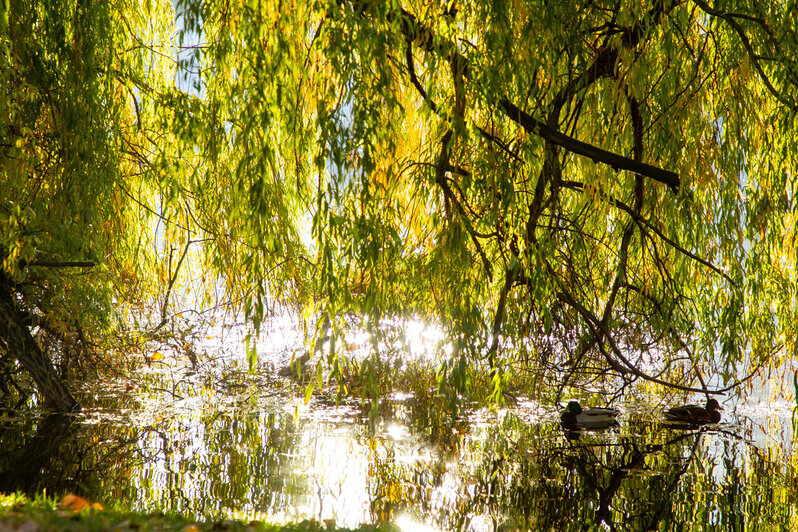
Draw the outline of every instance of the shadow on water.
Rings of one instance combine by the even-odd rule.
[[[217,398],[199,397],[141,412],[135,409],[117,416],[87,412],[77,417],[48,416],[36,419],[1,418],[0,491],[46,492],[56,495],[71,491],[105,503],[119,501],[145,511],[164,509],[199,517],[227,516],[285,521],[313,518],[348,526],[391,521],[410,531],[422,526],[440,530],[788,530],[797,519],[795,461],[790,453],[753,444],[745,425],[729,423],[697,430],[676,430],[648,416],[634,416],[613,430],[568,433],[559,428],[555,411],[536,419],[522,406],[512,411],[473,411],[454,421],[409,397],[395,402],[392,415],[371,426],[357,408],[314,402],[308,408],[287,398],[230,404]]]

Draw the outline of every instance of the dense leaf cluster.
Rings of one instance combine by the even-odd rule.
[[[15,2],[0,16],[2,97],[0,232],[4,262],[2,285],[19,307],[72,331],[130,303],[157,300],[154,326],[163,326],[182,279],[184,292],[212,294],[219,286],[258,326],[275,303],[297,305],[307,318],[342,332],[346,317],[356,316],[376,333],[383,319],[421,315],[443,326],[451,347],[442,366],[441,379],[465,387],[465,367],[487,365],[499,398],[507,370],[539,376],[566,369],[573,375],[598,372],[698,389],[739,379],[734,364],[793,352],[795,344],[796,111],[798,107],[798,12],[792,3],[747,1],[565,2],[516,1],[464,2],[340,0],[290,1],[85,2]],[[89,281],[58,269],[33,270],[35,261],[96,261]]]

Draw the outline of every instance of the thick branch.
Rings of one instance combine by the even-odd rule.
[[[631,219],[625,226],[619,249],[615,277],[602,316],[602,324],[607,324],[613,312],[617,295],[622,285],[626,285],[628,256],[628,249],[634,234],[635,223]],[[643,153],[643,128],[642,117],[637,100],[632,97],[627,97],[630,107],[630,115],[633,128],[633,151],[635,162],[641,162]],[[635,198],[634,211],[639,214],[643,204],[645,183],[641,175],[635,175]]]
[[[710,269],[720,275],[733,286],[738,286],[735,282],[729,275],[707,260],[691,252],[664,234],[663,232],[644,217],[636,212],[630,207],[621,201],[614,198],[600,191],[599,195],[607,200],[612,205],[627,213],[631,217],[640,225],[649,229],[662,240],[680,253]],[[559,184],[565,188],[569,188],[575,190],[584,190],[585,187],[582,183],[574,181],[563,181]]]
[[[32,261],[20,261],[20,266],[54,268],[70,268],[74,267],[81,268],[89,268],[93,267],[97,264],[92,261],[45,261],[36,260]]]
[[[771,82],[760,63],[758,53],[757,55],[750,40],[742,27],[736,19],[743,18],[754,21],[764,26],[764,22],[750,17],[743,17],[740,15],[729,13],[711,8],[707,3],[702,0],[692,0],[698,7],[707,14],[726,21],[737,34],[741,41],[758,75],[770,93],[781,103],[793,111],[798,112],[798,105],[779,92]]]
[[[182,264],[186,256],[193,241],[187,240],[184,248],[175,268],[173,274],[171,271],[171,264],[174,248],[170,249],[169,263],[170,277],[167,288],[165,293],[163,305],[161,311],[161,322],[156,326],[155,330],[157,330],[164,326],[168,322],[167,315],[170,296]]]
[[[482,262],[489,279],[492,277],[492,268],[489,260],[484,252],[469,218],[465,210],[447,183],[445,174],[452,166],[449,161],[448,153],[449,147],[452,137],[452,132],[450,129],[442,138],[442,143],[436,170],[436,183],[440,186],[444,193],[444,197],[449,201],[451,201],[462,219],[466,229],[474,244]]]
[[[505,314],[507,298],[516,280],[516,267],[511,267],[506,271],[505,281],[500,294],[494,318],[492,329],[492,342],[489,347],[487,355],[489,360],[491,369],[495,368],[495,354],[498,349],[499,341],[499,337]]]
[[[412,41],[407,38],[406,49],[406,62],[411,82],[425,101],[426,101],[432,111],[436,113],[438,112],[437,104],[430,98],[428,96],[426,91],[419,80],[415,71],[412,48]]]
[[[507,113],[508,117],[523,127],[527,132],[535,134],[552,143],[564,148],[570,152],[585,156],[596,162],[604,163],[616,169],[624,169],[650,178],[665,184],[675,192],[679,191],[680,179],[677,173],[669,171],[619,155],[575,139],[556,130],[539,121],[519,108],[507,99],[503,99],[500,104]]]

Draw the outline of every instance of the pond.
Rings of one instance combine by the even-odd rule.
[[[798,525],[798,473],[794,441],[793,369],[748,385],[740,396],[721,398],[725,416],[720,424],[693,430],[675,429],[661,421],[662,403],[638,393],[621,401],[620,425],[611,429],[570,433],[559,427],[558,408],[522,398],[512,409],[469,409],[453,420],[412,395],[395,395],[380,417],[371,420],[356,403],[337,403],[326,393],[316,393],[306,405],[300,391],[271,375],[252,376],[228,363],[210,386],[207,375],[180,363],[150,366],[162,386],[140,390],[126,381],[98,382],[84,399],[85,409],[73,418],[49,416],[20,418],[10,411],[0,416],[0,489],[59,494],[72,491],[108,505],[118,501],[138,510],[169,510],[200,518],[234,518],[282,523],[314,518],[343,528],[375,523],[392,523],[404,530],[794,530]],[[176,388],[195,392],[175,394]]]

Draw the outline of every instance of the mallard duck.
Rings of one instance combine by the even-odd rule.
[[[701,425],[718,423],[721,419],[720,410],[723,410],[715,398],[708,399],[705,407],[694,405],[686,405],[672,408],[664,412],[666,420],[693,425]]]
[[[578,401],[570,401],[561,415],[561,420],[563,427],[570,429],[587,428],[606,428],[617,423],[616,418],[620,411],[609,408],[600,408],[594,407],[583,409]]]

